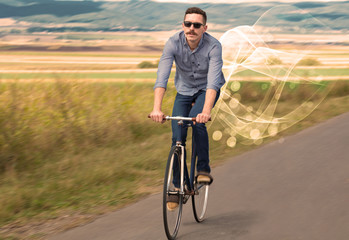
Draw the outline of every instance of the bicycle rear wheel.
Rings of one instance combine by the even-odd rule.
[[[199,223],[203,221],[206,213],[208,200],[209,186],[208,184],[197,183],[195,178],[194,185],[195,194],[192,197],[192,202],[193,212],[195,220]]]
[[[174,178],[173,169],[173,165],[177,162],[180,167],[181,150],[175,146],[171,149],[168,160],[164,179],[163,194],[163,219],[165,231],[168,239],[175,239],[179,229],[181,219],[182,211],[183,199],[183,195],[179,194],[179,191],[175,189],[173,182]],[[168,209],[167,204],[167,199],[171,196],[178,196],[179,200],[179,206],[175,209]]]

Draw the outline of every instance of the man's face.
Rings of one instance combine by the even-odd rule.
[[[186,38],[188,42],[197,43],[199,42],[203,34],[207,29],[207,27],[206,25],[202,25],[198,28],[195,28],[193,24],[192,23],[190,27],[186,27],[183,22],[182,25],[182,27],[185,34]],[[185,17],[184,21],[187,22],[195,23],[199,23],[203,24],[204,22],[203,16],[199,14],[194,14],[186,14]]]

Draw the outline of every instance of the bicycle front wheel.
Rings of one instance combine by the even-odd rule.
[[[171,150],[169,156],[167,164],[166,169],[164,180],[163,193],[163,218],[165,231],[168,239],[174,239],[177,235],[179,229],[181,218],[182,213],[183,197],[179,192],[178,188],[175,187],[174,182],[174,178],[178,178],[176,180],[179,184],[179,176],[174,176],[173,171],[174,166],[180,168],[181,150],[175,146]],[[168,198],[178,197],[179,200],[178,207],[174,208],[170,208],[167,206]]]
[[[208,200],[209,186],[208,184],[197,183],[195,179],[194,186],[195,193],[192,197],[192,204],[194,216],[195,220],[200,223],[201,222],[204,220],[205,214],[206,213]]]

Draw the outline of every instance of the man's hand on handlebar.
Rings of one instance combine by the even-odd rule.
[[[211,119],[211,115],[209,114],[203,113],[201,113],[197,115],[196,118],[196,122],[199,123],[206,123]]]
[[[149,115],[149,116],[152,120],[156,122],[163,123],[167,120],[164,119],[165,116],[162,111],[157,110],[153,110]]]

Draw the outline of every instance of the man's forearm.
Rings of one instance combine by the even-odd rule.
[[[206,114],[210,114],[212,109],[217,95],[217,91],[213,89],[207,89],[206,92],[205,99],[205,103],[203,108],[202,113]]]
[[[161,111],[162,103],[163,99],[166,89],[164,88],[158,87],[160,88],[155,88],[154,93],[154,105],[153,110],[157,111]]]

